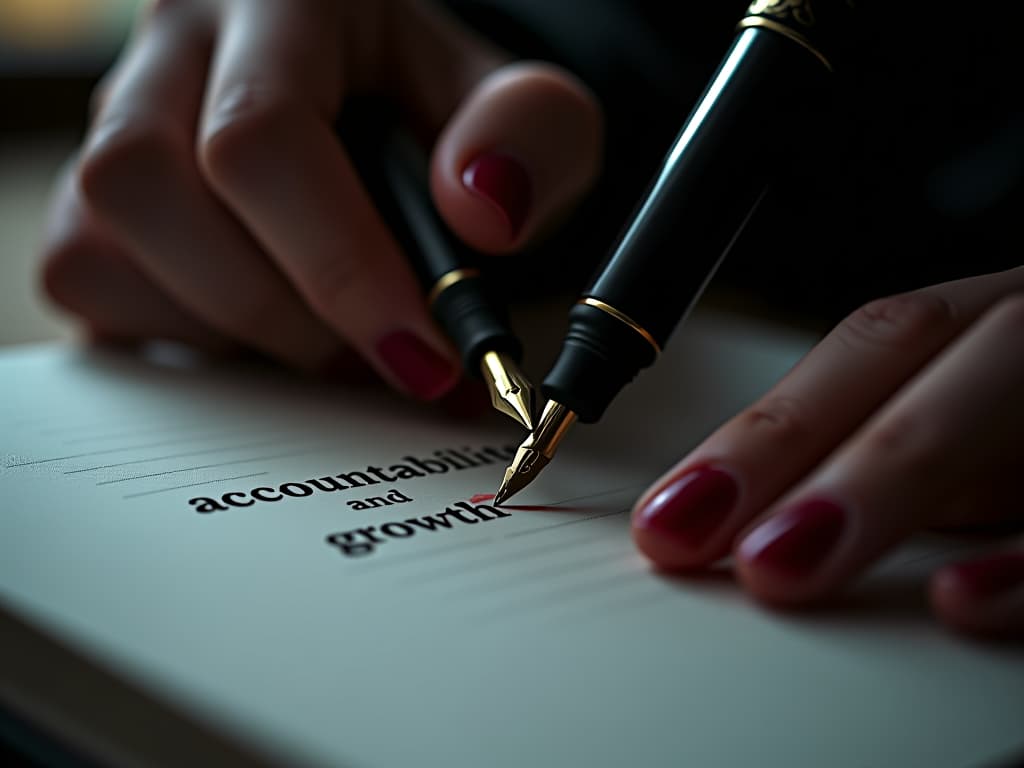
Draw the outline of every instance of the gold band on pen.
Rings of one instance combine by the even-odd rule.
[[[590,297],[584,297],[576,303],[590,306],[602,311],[623,323],[629,327],[637,333],[652,346],[656,354],[661,354],[661,347],[652,335],[642,326],[627,315],[614,307],[600,300]]]
[[[743,18],[738,24],[738,28],[761,28],[773,31],[784,36],[802,46],[820,60],[825,67],[831,72],[833,68],[830,62],[808,39],[792,28],[780,22],[761,16],[752,15]]]
[[[428,305],[432,306],[439,296],[450,287],[465,279],[480,276],[480,270],[473,268],[459,268],[450,271],[442,275],[430,290],[427,296],[427,301]]]

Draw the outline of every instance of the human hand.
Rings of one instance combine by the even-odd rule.
[[[843,321],[762,398],[720,427],[650,488],[633,507],[633,535],[638,546],[658,567],[681,571],[704,568],[732,553],[739,582],[755,597],[774,606],[801,606],[833,597],[877,559],[920,528],[1024,522],[1024,507],[1018,495],[1024,457],[1020,444],[1024,428],[1024,266],[1011,270],[943,284],[869,303]],[[985,635],[1024,638],[1024,546],[940,568],[931,578],[930,595],[934,613],[954,629]]]
[[[319,371],[353,359],[352,349],[394,387],[422,400],[435,399],[453,386],[458,376],[457,354],[430,319],[421,288],[366,194],[333,130],[345,96],[378,91],[407,111],[415,133],[434,139],[430,182],[435,203],[454,232],[478,251],[497,254],[520,249],[585,192],[598,171],[602,130],[600,110],[590,91],[565,71],[543,63],[517,63],[431,4],[412,0],[330,2],[326,0],[167,0],[154,3],[140,19],[129,45],[96,94],[96,113],[79,154],[68,164],[53,198],[41,278],[49,296],[99,336],[135,339],[163,338],[215,349],[241,344],[301,369]]]

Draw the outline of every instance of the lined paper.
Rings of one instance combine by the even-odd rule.
[[[923,538],[894,554],[853,591],[844,608],[808,617],[780,617],[756,608],[734,587],[727,568],[685,580],[653,572],[629,539],[629,510],[644,488],[714,426],[763,391],[801,356],[811,339],[699,313],[652,371],[627,390],[602,424],[575,429],[550,467],[499,516],[468,500],[495,489],[505,465],[493,455],[520,441],[516,427],[498,418],[459,422],[382,391],[346,391],[264,370],[181,366],[64,346],[29,347],[0,355],[0,448],[3,509],[0,548],[0,616],[27,623],[146,693],[198,718],[237,743],[295,765],[589,765],[968,765],[999,758],[1023,746],[1024,660],[1012,651],[975,646],[940,631],[928,616],[922,588],[929,569],[964,551],[956,541]],[[309,485],[313,480],[424,462],[452,450],[479,457],[477,465],[327,492]],[[371,552],[345,554],[329,537],[374,527]],[[198,512],[195,498],[222,499],[249,504]],[[2,662],[24,666],[46,662],[20,651]],[[394,491],[408,500],[357,508]]]

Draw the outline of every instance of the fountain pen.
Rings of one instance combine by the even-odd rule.
[[[807,136],[829,90],[834,63],[847,52],[855,10],[853,0],[755,0],[739,23],[731,45],[681,129],[621,237],[569,313],[568,328],[558,357],[541,385],[545,403],[535,428],[518,448],[493,500],[499,505],[531,483],[552,458],[574,422],[596,423],[622,388],[656,360],[671,333],[696,302],[779,169],[801,150],[799,139]]]
[[[459,352],[464,370],[486,382],[493,407],[530,431],[534,426],[534,388],[520,368],[523,346],[509,324],[504,308],[489,289],[484,276],[474,264],[473,254],[452,235],[432,204],[427,181],[427,164],[423,151],[382,105],[366,102],[354,107],[339,123],[339,132],[367,189],[409,261],[425,293],[432,314]]]

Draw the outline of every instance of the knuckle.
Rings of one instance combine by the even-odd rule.
[[[366,300],[374,283],[369,276],[370,265],[364,260],[357,258],[344,258],[335,262],[308,287],[307,291],[310,305],[316,313],[325,318],[336,318],[340,313],[340,309],[358,301],[360,308],[374,303]]]
[[[238,180],[245,180],[248,170],[270,153],[279,153],[283,144],[281,138],[289,129],[290,123],[294,122],[298,106],[266,86],[251,83],[232,86],[222,94],[212,109],[198,149],[198,165],[208,181],[218,187],[231,186]]]
[[[837,337],[849,346],[856,348],[871,347],[901,347],[905,345],[921,343],[940,334],[945,334],[956,321],[956,314],[952,305],[940,296],[924,291],[916,291],[879,299],[865,304],[842,321],[837,328]]]
[[[136,200],[144,190],[152,190],[155,181],[167,175],[170,169],[187,157],[183,143],[173,130],[154,120],[143,121],[117,119],[108,121],[98,127],[83,156],[79,172],[80,187],[84,200],[99,211],[117,213],[128,201]]]
[[[53,303],[66,309],[71,309],[76,291],[76,283],[77,264],[81,252],[74,242],[67,240],[61,243],[44,248],[38,273],[39,285],[42,292]]]
[[[780,450],[787,450],[806,443],[811,433],[811,421],[805,405],[795,398],[780,396],[768,396],[751,406],[737,416],[737,427],[744,433],[754,435],[769,442]]]
[[[80,314],[82,309],[83,293],[88,290],[88,284],[102,269],[96,244],[88,237],[80,233],[73,233],[59,240],[46,244],[42,251],[37,277],[39,288],[45,297],[58,306],[70,312]]]
[[[929,425],[929,420],[909,414],[893,415],[868,429],[861,439],[861,450],[875,462],[894,468],[913,485],[922,483],[935,484],[950,470],[944,457],[949,453],[942,449],[940,436],[935,428]]]
[[[1003,298],[996,303],[990,310],[991,315],[999,321],[1008,325],[1015,330],[1016,338],[1021,338],[1021,334],[1024,333],[1024,292],[1017,292]]]

